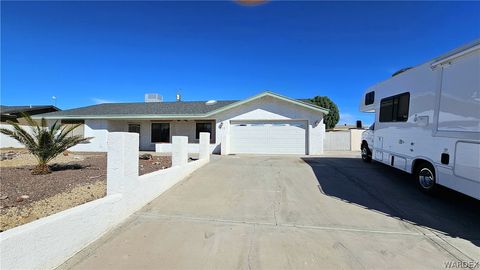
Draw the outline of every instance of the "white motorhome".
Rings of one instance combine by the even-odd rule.
[[[432,192],[438,184],[460,192],[480,200],[480,39],[421,65],[398,72],[390,78],[367,89],[361,100],[360,111],[367,112],[375,112],[375,124],[362,135],[362,158],[366,161],[375,160],[415,175],[419,186],[424,192]]]

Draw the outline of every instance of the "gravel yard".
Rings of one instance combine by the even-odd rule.
[[[45,175],[32,175],[30,171],[34,166],[36,161],[34,157],[24,150],[1,150],[0,154],[9,158],[0,161],[0,213],[1,217],[0,226],[0,232],[34,220],[105,196],[106,192],[106,174],[107,158],[105,153],[70,153],[66,155],[61,155],[51,162],[52,168],[52,173]],[[139,171],[140,175],[167,168],[171,166],[171,158],[167,156],[153,156],[152,160],[139,160]]]

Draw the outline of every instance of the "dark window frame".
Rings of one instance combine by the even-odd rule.
[[[151,125],[151,143],[171,143],[171,127],[170,122],[152,122]],[[164,137],[162,140],[162,134],[158,135],[159,139],[157,140],[153,140],[158,136],[154,136],[154,131],[158,130],[156,129],[154,129],[154,125],[167,125],[168,127],[168,134],[166,140]],[[159,128],[159,129],[161,133],[161,128]]]
[[[136,133],[140,134],[141,132],[141,125],[137,123],[128,123],[127,128],[129,133]],[[138,127],[138,132],[136,131],[131,131],[131,126],[135,126]]]
[[[388,97],[381,99],[380,103],[379,122],[404,122],[408,121],[409,114],[410,92],[405,92],[400,94]],[[405,96],[407,102],[405,103]],[[406,106],[400,107],[405,104]],[[402,115],[399,114],[402,113]]]
[[[209,132],[210,134],[210,143],[215,143],[215,122],[213,121],[199,121],[195,122],[195,139],[199,140],[199,133],[202,132]],[[199,130],[199,125],[204,125],[206,124],[210,125],[210,130],[200,129]]]
[[[85,120],[81,119],[63,119],[60,121],[61,125],[67,126],[68,125],[79,125],[79,126],[70,132],[68,136],[70,137],[79,135],[80,136],[83,138],[85,138]]]
[[[371,92],[366,93],[364,103],[365,105],[369,105],[374,104],[375,98],[375,91],[371,91]]]

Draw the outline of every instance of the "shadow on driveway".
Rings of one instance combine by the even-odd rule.
[[[304,157],[303,160],[310,165],[319,183],[319,189],[326,195],[337,198],[345,202],[355,204],[416,225],[434,229],[435,233],[464,239],[469,241],[478,247],[480,246],[480,201],[474,199],[446,188],[440,188],[438,193],[433,196],[427,195],[419,191],[414,180],[411,175],[379,163],[368,164],[357,158],[317,157]]]

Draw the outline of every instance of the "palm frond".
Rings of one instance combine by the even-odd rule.
[[[13,129],[12,131],[11,129],[11,135],[8,134],[3,132],[1,132],[15,139],[25,146],[28,149],[35,148],[36,146],[35,138],[30,134],[29,135],[28,131],[21,127],[18,123],[8,120],[7,123],[11,125]]]
[[[81,124],[75,124],[73,125],[65,125],[58,135],[58,140],[62,140],[70,134],[74,129],[78,128]]]
[[[32,133],[35,134],[35,135],[40,133],[41,129],[40,125],[38,125],[38,122],[34,121],[28,113],[22,112],[21,114],[20,112],[21,118],[22,118],[26,121],[31,128],[32,129]]]

